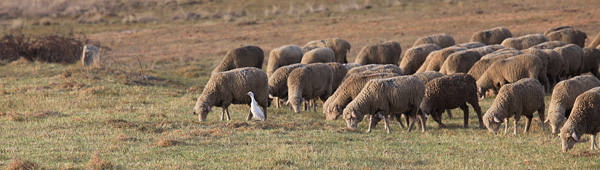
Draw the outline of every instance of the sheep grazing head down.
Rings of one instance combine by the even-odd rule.
[[[292,108],[295,113],[301,113],[302,103],[306,101],[301,97],[299,96],[290,96],[288,102],[285,104],[291,104]]]
[[[343,117],[347,124],[347,127],[350,128],[357,128],[358,123],[362,121],[363,117],[364,116],[359,116],[359,114],[357,114],[355,110],[347,109],[345,109],[343,113]],[[360,115],[362,115],[361,113]]]
[[[330,107],[330,108],[326,114],[326,120],[334,120],[338,118],[338,117],[343,114],[341,114],[342,112],[339,106],[334,106]]]
[[[579,137],[574,131],[572,132],[561,132],[560,135],[562,147],[563,152],[566,152],[571,149],[574,145],[576,143],[579,141]]]
[[[500,126],[503,122],[503,120],[494,116],[490,113],[489,112],[485,114],[482,119],[484,124],[487,128],[489,132],[498,133]]]
[[[544,123],[549,123],[551,127],[551,132],[554,134],[558,133],[560,130],[560,129],[562,126],[566,121],[567,120],[566,117],[562,116],[558,114],[549,113],[547,118]]]
[[[193,110],[193,113],[198,115],[199,121],[205,121],[207,116],[209,112],[212,112],[211,107],[206,103],[197,102]]]

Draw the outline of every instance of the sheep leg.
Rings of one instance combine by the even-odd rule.
[[[267,106],[263,106],[265,107],[261,107],[263,108],[264,120],[266,123],[267,119]]]
[[[591,136],[591,142],[590,140],[591,144],[591,150],[594,150],[598,147],[596,143],[596,135],[598,134],[594,134],[592,135]]]
[[[538,114],[541,121],[540,120],[541,124],[541,130],[544,131],[544,128],[545,124],[544,126],[545,114],[545,107],[543,106],[538,110]]]
[[[433,118],[438,124],[440,128],[445,128],[446,126],[446,125],[442,123],[441,118],[441,113],[436,111],[435,112],[432,116]]]
[[[464,104],[460,106],[461,110],[463,110],[464,116],[464,123],[463,127],[466,128],[468,128],[469,111],[468,105],[465,102]]]
[[[230,113],[228,109],[228,108],[223,109],[225,110],[227,119],[229,122],[231,120]]]
[[[225,108],[223,108],[222,111],[222,113],[220,117],[220,121],[224,121],[225,112]]]
[[[312,100],[311,100],[314,112],[317,112],[317,106],[316,101],[318,100],[314,99]]]
[[[526,119],[527,122],[526,123],[525,130],[524,128],[524,133],[527,133],[528,132],[531,125],[531,122],[533,117],[531,116],[532,117],[527,116]]]
[[[390,134],[391,134],[391,130],[389,126],[389,119],[387,115],[386,115],[382,116],[384,120],[384,125],[387,130],[387,133]],[[381,113],[381,112],[377,114],[384,115],[382,114]]]
[[[402,122],[401,115],[396,115],[396,119],[399,123],[401,127],[401,128],[405,128],[404,124]]]
[[[505,129],[504,134],[506,134],[508,129],[509,120],[508,116],[506,119],[505,117]]]
[[[411,132],[412,129],[416,120],[416,116],[418,107],[416,106],[414,107],[410,110],[409,116],[407,116],[407,119],[410,118],[410,124],[408,124],[408,128],[407,132]]]
[[[476,113],[477,117],[478,117],[479,125],[480,129],[484,129],[486,128],[484,124],[483,123],[481,107],[479,105],[479,101],[475,98],[473,98],[471,102],[468,103],[473,107],[473,108]]]
[[[518,127],[518,122],[520,118],[520,116],[516,117],[518,116],[516,114],[515,116],[514,120],[515,118],[514,125],[514,135],[517,135]]]
[[[420,115],[419,114],[420,125],[422,129],[422,132],[425,132],[426,130],[426,120],[424,116]]]
[[[281,106],[280,107],[279,97],[274,97],[273,100],[273,102],[277,103],[276,104],[276,108],[280,108]]]
[[[369,124],[368,129],[366,132],[366,133],[370,133],[371,131],[371,129],[374,125],[374,119],[373,121],[374,117],[374,116],[370,114],[368,116],[369,120]]]
[[[446,109],[447,115],[448,113],[448,118],[451,119],[453,119],[453,115],[451,109]]]

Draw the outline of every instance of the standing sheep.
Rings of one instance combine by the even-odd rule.
[[[561,47],[566,45],[568,44],[562,41],[548,41],[550,42],[545,42],[534,46],[529,48],[540,49],[553,49],[559,47]]]
[[[371,64],[391,64],[398,65],[402,51],[400,44],[394,41],[389,41],[384,43],[373,45],[368,45],[362,48],[354,62],[362,65]]]
[[[566,152],[573,147],[575,143],[579,142],[581,135],[587,134],[591,134],[591,145],[590,149],[594,150],[598,147],[596,143],[596,137],[598,132],[600,132],[600,108],[597,106],[600,106],[600,88],[595,88],[587,91],[576,98],[574,106],[570,116],[563,127],[561,128],[560,133],[561,143],[563,152]]]
[[[416,73],[411,76],[413,76],[417,77],[419,79],[424,83],[426,84],[430,81],[437,78],[444,76],[444,74],[434,71],[428,71],[426,72]],[[452,114],[451,109],[446,109],[447,114],[448,112],[448,117],[451,119],[453,119],[453,115]],[[416,125],[420,125],[422,124],[418,124]],[[419,114],[418,116],[420,116]]]
[[[328,48],[316,48],[314,49],[309,51],[304,54],[301,61],[302,64],[319,63],[335,62],[335,60],[334,51]]]
[[[504,40],[501,44],[507,48],[514,48],[520,50],[528,48],[536,45],[541,43],[549,41],[548,37],[545,36],[541,34],[530,34],[521,37],[513,38],[508,38]]]
[[[555,41],[562,41],[569,44],[575,44],[581,47],[581,48],[585,47],[585,41],[587,37],[586,33],[574,28],[566,28],[568,29],[563,29],[545,34],[550,40]]]
[[[578,46],[573,44],[571,44],[564,46],[555,48],[554,51],[558,52],[563,58],[563,63],[561,66],[561,71],[560,76],[563,80],[564,79],[581,74],[582,68],[583,54],[583,50],[582,48]]]
[[[438,51],[435,53],[432,52],[433,56],[429,55],[428,58],[431,57],[431,58],[428,62],[426,58],[426,60],[422,66],[421,67],[425,67],[422,71],[418,71],[422,68],[420,68],[417,72],[432,71],[440,71],[441,67],[449,55],[450,55],[456,52],[466,50],[465,48],[455,47],[449,47]]]
[[[271,51],[269,57],[267,68],[267,74],[269,78],[273,73],[274,73],[277,68],[287,65],[298,63],[300,63],[302,59],[304,53],[301,48],[295,45],[285,45],[272,50]]]
[[[455,45],[455,41],[453,37],[451,35],[445,34],[436,34],[434,35],[429,36],[425,37],[422,37],[416,40],[412,47],[414,47],[425,44],[435,44],[442,48],[450,47],[451,46]]]
[[[332,91],[336,91],[339,86],[342,82],[346,75],[348,71],[348,70],[343,64],[336,62],[331,62],[329,63],[325,63],[329,66],[330,66],[333,72],[333,76]]]
[[[583,48],[583,54],[582,69],[581,73],[585,73],[590,72],[595,76],[599,78],[600,78],[600,75],[598,71],[600,63],[600,50],[595,48],[589,47],[585,47],[587,48]]]
[[[324,48],[329,48],[333,50],[335,54],[335,58],[336,58],[335,62],[344,63],[348,63],[347,59],[346,58],[348,51],[350,51],[351,47],[350,43],[342,39],[338,38],[330,38],[326,39],[318,40],[308,42],[305,46],[306,47],[312,46],[316,46]]]
[[[462,51],[454,53],[448,56],[448,57],[444,62],[440,69],[440,73],[444,74],[463,73],[467,73],[471,68],[481,57],[480,53],[474,51],[470,51],[466,50],[468,51]]]
[[[545,52],[541,50],[537,49],[531,49],[532,48],[529,49],[521,50],[525,53],[532,54],[536,56],[542,60],[542,69],[539,74],[538,78],[537,78],[544,87],[545,88],[545,92],[550,93],[550,86],[551,86],[549,82],[547,71],[549,68],[548,65],[549,65],[549,61],[550,55]],[[551,68],[550,69],[554,69],[555,68]]]
[[[499,44],[504,40],[507,38],[511,38],[512,34],[510,30],[506,28],[502,27],[498,27],[487,30],[479,31],[472,35],[470,42],[481,42],[488,45]]]
[[[533,113],[537,111],[541,121],[544,120],[544,113],[545,109],[544,98],[544,93],[542,85],[536,79],[526,78],[513,83],[502,86],[491,107],[487,111],[483,117],[484,123],[490,132],[497,133],[501,124],[506,120],[505,129],[506,134],[508,127],[509,118],[514,116],[515,121],[514,124],[514,134],[517,135],[517,124],[521,116],[525,116],[527,120],[524,133],[528,133],[533,117]],[[542,121],[541,126],[544,131],[544,124]]]
[[[222,108],[221,120],[224,120],[225,114],[226,114],[228,120],[231,120],[228,108],[230,104],[246,104],[250,105],[251,99],[246,93],[251,91],[255,94],[255,99],[262,108],[264,112],[265,121],[267,121],[267,108],[269,104],[268,99],[267,76],[265,72],[260,69],[251,67],[245,67],[222,72],[213,73],[211,77],[205,86],[201,95],[198,99],[193,111],[196,114],[198,114],[199,121],[205,121],[208,114],[213,106],[220,107]],[[249,110],[247,120],[252,119],[252,114]]]
[[[268,90],[270,97],[270,98],[274,98],[274,102],[276,103],[276,107],[280,109],[280,99],[287,99],[288,93],[287,81],[290,74],[293,70],[300,67],[303,67],[307,64],[291,64],[293,65],[289,65],[281,67],[274,72],[269,78],[268,83]]]
[[[307,64],[306,66],[294,69],[290,74],[287,81],[288,91],[288,103],[290,103],[295,113],[300,113],[302,102],[309,100],[319,98],[324,102],[333,92],[332,90],[333,78],[333,73],[332,69],[328,65],[321,63],[315,63],[311,64]],[[315,104],[314,108],[316,112],[316,105]]]
[[[238,68],[247,67],[254,67],[262,69],[264,58],[264,54],[263,50],[259,47],[255,46],[245,46],[227,51],[224,58],[220,63],[213,71],[213,73],[226,71]]]
[[[558,131],[569,116],[574,103],[577,96],[590,89],[600,86],[600,80],[592,76],[588,75],[583,75],[581,76],[577,76],[570,79],[559,82],[554,89],[552,93],[551,99],[548,112],[548,118],[544,121],[550,123],[552,133],[558,133]]]
[[[425,61],[428,55],[429,54],[433,51],[439,50],[441,49],[438,45],[434,44],[424,44],[414,47],[413,47],[407,50],[404,55],[400,64],[400,68],[408,75],[410,74],[414,74]]]
[[[507,51],[508,52],[500,53],[492,53],[484,56],[474,64],[468,72],[468,74],[472,76],[477,80],[483,75],[483,74],[494,62],[513,57],[517,55],[522,54],[520,51],[518,53],[514,53]]]
[[[370,120],[368,133],[375,124],[372,117],[382,115],[388,135],[390,132],[388,116],[395,116],[399,122],[401,121],[400,117],[402,114],[409,115],[410,121],[408,132],[411,131],[415,121],[419,105],[423,98],[425,91],[425,84],[415,77],[411,76],[400,76],[391,78],[370,80],[356,97],[343,111],[344,118],[346,121],[348,128],[356,128],[358,123],[362,120],[365,115],[370,115],[371,119]]]
[[[467,103],[471,105],[477,114],[479,120],[480,128],[484,128],[481,115],[481,109],[478,103],[476,81],[472,76],[464,73],[457,73],[448,75],[432,80],[426,84],[426,89],[424,98],[420,105],[421,112],[425,115],[431,115],[434,120],[438,123],[440,127],[447,127],[442,123],[441,118],[442,112],[447,109],[452,109],[460,107],[464,114],[464,127],[468,128],[469,111]],[[426,127],[424,122],[422,127]]]
[[[516,82],[521,79],[526,78],[538,78],[540,73],[542,70],[543,64],[540,58],[534,55],[528,54],[523,54],[510,58],[494,62],[484,73],[477,81],[478,92],[479,96],[484,97],[485,93],[488,89],[500,89],[503,85]]]

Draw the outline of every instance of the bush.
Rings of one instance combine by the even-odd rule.
[[[59,33],[37,36],[28,36],[18,32],[12,32],[4,35],[0,40],[0,60],[9,61],[13,61],[22,57],[30,61],[36,61],[54,63],[74,63],[79,61],[85,43],[84,38],[77,38],[72,32],[63,34]]]

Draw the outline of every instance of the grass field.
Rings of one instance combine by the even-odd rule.
[[[255,44],[267,51],[285,44],[303,44],[311,40],[338,36],[352,43],[349,62],[364,45],[390,40],[398,41],[406,51],[418,37],[442,32],[452,34],[459,43],[468,41],[473,32],[498,26],[509,27],[515,36],[543,32],[546,28],[562,25],[572,25],[587,33],[590,41],[600,30],[599,26],[600,3],[593,1],[480,1],[312,1],[309,5],[296,1],[289,4],[278,1],[243,1],[239,3],[225,0],[186,6],[184,10],[198,9],[226,11],[229,7],[235,11],[245,8],[248,14],[228,20],[218,18],[170,21],[170,10],[156,10],[157,22],[135,23],[111,22],[88,24],[79,24],[70,17],[58,17],[53,20],[62,24],[25,26],[22,31],[31,34],[41,34],[68,29],[87,34],[88,38],[101,43],[105,60],[102,66],[88,68],[77,64],[57,64],[0,61],[0,167],[14,167],[18,158],[35,162],[39,168],[56,169],[315,169],[600,169],[600,151],[589,151],[589,142],[578,144],[569,153],[561,153],[559,139],[547,129],[541,132],[539,119],[535,119],[530,133],[523,135],[524,119],[520,122],[519,135],[492,134],[478,127],[476,115],[470,114],[470,128],[462,129],[462,111],[454,109],[455,119],[443,118],[449,128],[440,129],[434,121],[428,121],[428,132],[415,131],[408,133],[394,122],[391,134],[387,134],[381,125],[367,135],[365,122],[359,123],[359,131],[347,131],[343,120],[325,121],[322,112],[304,112],[296,114],[286,109],[269,108],[269,122],[244,121],[248,106],[231,106],[232,121],[218,121],[221,109],[215,108],[206,122],[199,122],[192,109],[213,69],[227,49],[244,44]],[[491,106],[493,98],[479,100],[484,112]],[[295,14],[290,8],[302,10],[314,7],[313,12]],[[318,12],[321,6],[329,8],[331,12]],[[13,18],[4,18],[1,23],[9,23]],[[272,13],[273,9],[279,10],[281,14]],[[149,13],[140,9],[134,12]]]

